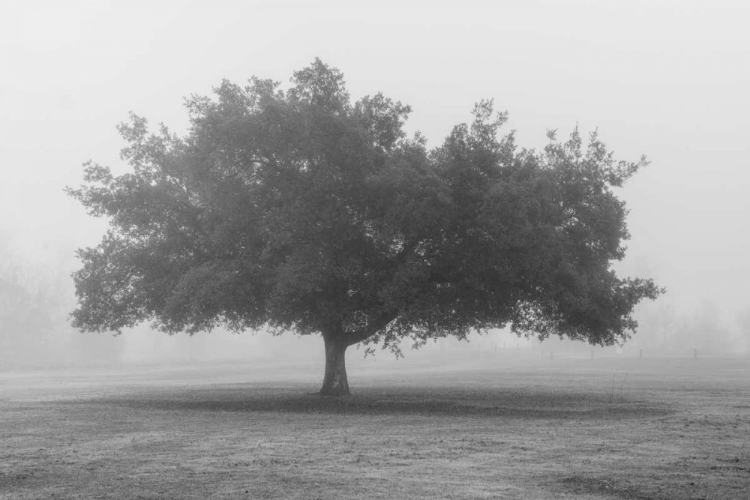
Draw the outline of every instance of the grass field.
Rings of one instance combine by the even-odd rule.
[[[239,364],[0,373],[0,499],[225,499],[465,499],[496,498],[543,499],[750,499],[750,359],[555,359],[485,353],[485,357],[436,367],[423,362],[399,361],[358,362],[356,353],[350,356],[351,398],[335,399],[314,396],[323,373],[320,366],[283,366]]]

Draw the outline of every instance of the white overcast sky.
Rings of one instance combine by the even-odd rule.
[[[602,138],[620,159],[634,160],[645,153],[653,163],[619,191],[631,207],[629,256],[619,268],[626,274],[650,274],[670,289],[666,299],[688,310],[703,298],[717,301],[728,313],[750,306],[750,195],[750,161],[750,1],[531,0],[489,1],[163,1],[1,0],[0,13],[0,237],[33,256],[51,249],[69,258],[74,247],[95,244],[102,229],[62,192],[63,186],[80,184],[82,162],[90,159],[120,169],[119,151],[123,144],[114,127],[132,111],[183,132],[187,121],[182,98],[191,94],[208,94],[224,77],[240,84],[253,75],[287,82],[292,72],[309,64],[316,56],[343,71],[354,98],[380,91],[413,107],[408,129],[422,131],[433,146],[439,144],[455,124],[468,120],[475,101],[494,97],[497,109],[510,111],[509,129],[517,129],[520,146],[543,146],[546,128],[557,128],[563,138],[577,125],[585,134],[598,128]]]

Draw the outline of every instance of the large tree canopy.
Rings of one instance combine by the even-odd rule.
[[[119,128],[128,145],[121,154],[133,171],[115,177],[107,167],[86,163],[84,187],[67,190],[95,216],[108,216],[111,228],[98,246],[78,251],[84,267],[74,274],[79,306],[72,314],[74,326],[89,331],[117,331],[148,319],[165,332],[195,332],[223,325],[235,331],[269,326],[280,331],[322,335],[326,348],[326,370],[322,394],[348,394],[343,354],[348,346],[361,342],[393,346],[406,336],[420,344],[427,339],[510,325],[516,333],[544,337],[555,334],[602,345],[624,341],[637,326],[631,312],[640,299],[657,297],[661,292],[650,279],[619,279],[610,266],[625,256],[622,242],[628,238],[625,205],[612,192],[647,162],[616,162],[594,133],[585,146],[577,131],[563,144],[550,132],[548,146],[542,151],[516,148],[513,133],[498,135],[507,115],[493,113],[491,100],[476,104],[473,123],[456,126],[440,147],[428,151],[422,136],[407,137],[402,128],[411,108],[377,93],[352,103],[339,71],[319,61],[294,74],[288,91],[271,81],[253,78],[245,88],[224,81],[211,97],[193,97],[187,101],[192,126],[184,138],[163,129],[150,135],[144,118],[134,116]]]

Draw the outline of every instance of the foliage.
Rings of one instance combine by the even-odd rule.
[[[539,152],[516,147],[513,133],[498,135],[507,115],[494,113],[491,100],[475,106],[473,123],[456,126],[441,146],[429,151],[422,136],[406,137],[403,127],[411,108],[377,93],[352,103],[341,73],[318,60],[295,74],[287,91],[279,83],[253,78],[244,88],[224,80],[212,98],[194,96],[186,101],[192,125],[186,137],[177,137],[164,128],[150,135],[145,118],[134,116],[119,128],[128,145],[121,154],[133,171],[115,177],[108,167],[87,163],[84,186],[67,192],[82,202],[92,216],[108,216],[111,228],[98,246],[78,251],[84,266],[74,275],[79,305],[72,315],[75,327],[93,331],[119,330],[149,319],[166,332],[207,330],[222,324],[233,330],[256,329],[264,325],[305,335],[319,332],[348,346],[362,341],[394,346],[407,335],[419,344],[431,338],[511,325],[516,333],[545,337],[556,334],[604,345],[622,341],[634,330],[633,307],[644,298],[656,298],[662,291],[649,279],[618,278],[609,266],[624,256],[627,234],[625,205],[612,192],[647,162],[616,162],[594,133],[585,146],[577,130],[563,143],[551,131],[548,146]]]

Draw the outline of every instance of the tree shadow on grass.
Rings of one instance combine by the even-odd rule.
[[[471,416],[534,419],[577,419],[612,420],[661,417],[676,412],[666,404],[640,400],[631,400],[580,391],[564,391],[538,388],[522,389],[497,388],[485,389],[415,387],[373,387],[361,389],[355,396],[338,398],[305,393],[298,387],[264,387],[220,386],[189,389],[156,390],[77,401],[88,404],[104,404],[125,407],[136,410],[215,412],[221,411],[312,414],[365,415]]]

